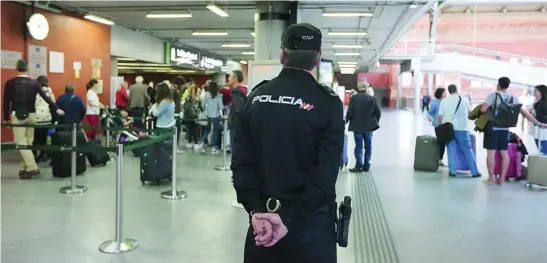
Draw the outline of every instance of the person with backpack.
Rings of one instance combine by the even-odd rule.
[[[485,113],[487,112],[491,115],[487,130],[485,130],[483,146],[487,151],[487,166],[489,176],[487,182],[502,184],[504,183],[507,171],[510,161],[507,149],[508,149],[510,133],[509,128],[516,127],[519,117],[519,113],[536,125],[543,128],[547,128],[547,125],[541,123],[529,112],[523,108],[518,102],[518,98],[507,92],[511,80],[507,77],[501,77],[498,81],[497,90],[489,94],[481,107],[481,111]],[[501,173],[497,182],[494,173],[496,151],[500,153],[502,160]]]
[[[234,126],[234,122],[238,122],[239,115],[245,105],[247,101],[247,96],[248,92],[247,88],[241,85],[241,82],[243,82],[244,78],[243,72],[239,70],[235,70],[230,74],[229,81],[229,85],[231,89],[231,103],[228,118],[228,128],[230,131],[230,145],[234,146],[235,130],[231,128]]]
[[[201,111],[203,111],[199,97],[198,85],[192,83],[188,89],[190,93],[188,97],[183,105],[183,117],[182,122],[186,125],[186,129],[188,134],[188,143],[186,148],[190,149],[192,148],[199,149],[200,145],[199,146],[200,137],[199,130],[198,117]]]

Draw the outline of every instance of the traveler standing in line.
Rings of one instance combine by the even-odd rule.
[[[493,126],[491,131],[484,132],[484,143],[483,147],[487,150],[487,164],[489,176],[487,182],[492,183],[496,182],[500,185],[504,183],[510,161],[507,150],[508,148],[510,135],[509,128]],[[507,91],[510,85],[510,79],[507,77],[502,77],[498,79],[497,90],[494,92],[489,94],[483,104],[482,103],[481,111],[485,113],[490,110],[495,120],[499,108],[502,103],[509,104],[518,104],[518,99]],[[547,128],[547,125],[541,123],[528,111],[521,107],[520,112],[524,117],[531,121],[534,125],[538,125],[543,128]],[[502,161],[501,172],[499,179],[497,182],[494,173],[496,152],[500,153]]]
[[[48,103],[51,108],[55,109],[58,115],[64,115],[64,112],[58,108],[54,102],[45,94],[39,83],[28,76],[28,63],[24,60],[18,60],[16,66],[17,76],[7,81],[4,90],[3,107],[4,123],[23,124],[28,124],[32,125],[36,123],[36,107],[35,109],[36,95],[38,94]],[[19,150],[21,158],[19,175],[20,179],[30,179],[40,173],[33,154],[31,150]],[[32,145],[34,138],[34,128],[20,127],[13,127],[14,140],[17,145]]]
[[[424,95],[422,101],[422,112],[425,111],[429,111],[429,105],[431,100],[429,95]]]
[[[176,125],[175,114],[175,104],[173,100],[173,93],[167,84],[162,82],[155,88],[156,99],[156,103],[152,105],[149,114],[157,118],[155,127],[159,129],[168,129],[172,128]]]
[[[144,128],[144,124],[143,120],[146,108],[153,99],[147,94],[148,86],[142,83],[144,80],[142,76],[137,76],[135,80],[136,83],[130,86],[129,98],[129,102],[130,116],[135,118],[135,126],[139,128]]]
[[[156,88],[158,87],[155,87],[153,82],[149,82],[147,87],[146,89],[146,93],[149,99],[149,100],[146,106],[148,106],[156,103]],[[139,78],[139,77],[140,76],[136,77]],[[137,82],[138,84],[138,81]],[[142,81],[141,82],[142,84]]]
[[[92,79],[87,85],[86,102],[87,100],[86,115],[86,120],[90,126],[101,126],[100,118],[100,114],[101,108],[104,108],[104,105],[100,101],[97,92],[98,84],[98,80]],[[96,135],[99,134],[99,130],[93,129],[87,129],[86,132],[87,137],[92,140],[96,140]]]
[[[521,96],[518,97],[518,102],[521,103],[524,110],[530,111],[530,109],[533,109],[534,101],[534,96],[530,95],[530,90],[527,88],[523,88]],[[528,125],[528,127],[524,127],[531,123],[525,121],[525,119],[522,115],[519,122],[521,126],[521,130],[524,131],[525,129],[526,128],[534,130],[534,128],[529,126],[533,126],[532,125]]]
[[[347,130],[354,132],[355,147],[354,152],[356,160],[356,166],[348,170],[353,173],[366,172],[370,171],[370,163],[372,152],[372,133],[379,128],[379,122],[381,115],[380,108],[375,97],[369,95],[369,84],[365,82],[358,83],[358,93],[350,98],[350,100],[346,116],[346,122],[349,122],[349,129]],[[365,150],[364,157],[363,159],[363,146]]]
[[[36,95],[36,118],[37,116],[36,125],[46,125],[54,123],[53,119],[54,115],[54,111],[44,99],[40,95]],[[49,128],[40,128],[36,127],[34,131],[34,138],[33,145],[45,146],[47,142]],[[39,76],[37,80],[45,94],[53,101],[55,101],[55,97],[52,90],[48,84],[48,79],[44,76]],[[37,163],[48,160],[48,154],[44,151],[34,151],[35,159]]]
[[[65,87],[65,93],[58,98],[56,103],[59,108],[65,112],[65,115],[57,119],[59,124],[71,124],[78,123],[82,122],[85,117],[86,113],[86,107],[81,97],[75,94],[75,88],[73,84],[67,84]]]
[[[128,106],[129,102],[129,96],[127,90],[128,84],[125,80],[120,86],[116,93],[115,100],[115,105],[118,110],[126,110]]]
[[[179,143],[180,143],[180,137],[182,130],[182,125],[181,118],[184,116],[181,116],[183,87],[184,87],[186,82],[184,78],[181,76],[176,76],[173,81],[172,88],[173,96],[173,100],[175,104],[175,113],[177,133],[177,147],[178,145],[177,153],[181,153],[183,152]]]
[[[428,120],[432,122],[432,126],[435,128],[439,126],[439,112],[441,101],[446,97],[446,93],[444,88],[437,88],[434,94],[435,99],[431,101],[430,106],[430,108],[428,114]],[[442,162],[445,152],[446,145],[443,143],[439,141],[437,141],[439,148],[439,166],[445,166],[443,162]]]
[[[234,70],[230,75],[229,80],[229,86],[231,90],[231,101],[228,119],[228,128],[230,131],[230,146],[233,146],[235,136],[234,123],[239,121],[239,116],[245,105],[247,100],[248,89],[240,84],[244,79],[243,72],[239,70]]]
[[[478,178],[482,177],[478,170],[476,163],[476,157],[472,147],[468,124],[468,118],[470,106],[470,102],[467,97],[458,95],[456,85],[449,85],[448,88],[449,96],[440,103],[438,114],[439,123],[452,123],[454,130],[454,140],[447,143],[448,153],[448,158],[449,176],[455,177],[457,172],[456,162],[458,149],[463,152],[470,171],[473,178]]]
[[[188,135],[188,143],[186,148],[190,149],[192,148],[196,149],[200,149],[199,141],[200,141],[199,125],[197,124],[199,114],[203,110],[200,103],[199,98],[199,88],[194,84],[189,86],[190,94],[183,105],[184,111],[183,121],[186,126],[186,128]]]
[[[207,142],[208,135],[212,128],[213,135],[210,143],[213,147],[212,149],[212,153],[218,153],[220,146],[219,134],[220,136],[220,121],[222,109],[223,109],[222,96],[219,92],[219,88],[216,82],[211,82],[208,87],[208,91],[205,96],[204,103],[204,109],[206,114],[207,120],[207,125],[204,130],[205,130],[202,138],[202,142]]]
[[[247,234],[244,255],[244,263],[298,262],[329,263],[336,263],[336,235],[335,231],[336,195],[335,188],[344,142],[343,106],[338,96],[332,89],[317,82],[311,72],[321,62],[321,30],[307,23],[290,25],[282,35],[281,60],[283,67],[279,75],[270,81],[264,81],[254,88],[244,109],[234,126],[236,134],[233,148],[231,167],[237,198],[249,214],[250,224]]]
[[[530,109],[531,112],[540,123],[547,124],[547,85],[539,85],[534,88],[534,92],[535,102],[532,109]],[[536,144],[539,148],[540,143],[542,144],[540,149],[543,154],[547,154],[547,129],[541,129],[538,127],[534,127],[536,131],[535,131],[534,135]]]

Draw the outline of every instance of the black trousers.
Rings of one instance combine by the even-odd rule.
[[[446,148],[446,144],[439,141],[437,141],[439,149],[439,160],[443,160],[443,159],[445,152]]]
[[[34,131],[34,136],[33,145],[42,145],[42,146],[47,144],[48,130],[50,129],[46,128],[35,128]],[[39,155],[37,150],[34,153],[35,157],[43,157],[45,153],[45,151],[40,151]]]
[[[334,215],[324,212],[314,212],[299,218],[294,219],[288,226],[289,230],[287,235],[275,245],[269,248],[255,246],[252,226],[249,227],[246,239],[244,255],[244,263],[337,263],[337,251]]]
[[[198,144],[200,139],[199,126],[197,123],[189,121],[189,122],[186,123],[187,135],[188,139],[188,143],[197,144]]]
[[[144,107],[133,107],[135,108],[131,108],[130,115],[131,117],[136,118],[134,121],[136,127],[139,128],[145,128],[143,117],[145,109]]]

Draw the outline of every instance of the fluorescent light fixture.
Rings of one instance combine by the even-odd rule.
[[[343,53],[335,53],[335,56],[358,56],[361,54],[356,52],[351,52],[347,53],[341,52]]]
[[[243,60],[242,60],[238,63],[243,64],[247,64],[247,61]]]
[[[215,5],[211,3],[212,4],[208,4],[207,7],[209,10],[221,17],[227,17],[229,16],[226,12]]]
[[[230,48],[247,48],[251,46],[250,44],[246,43],[224,43],[220,46]]]
[[[245,55],[255,55],[255,52],[243,52],[240,54]]]
[[[415,4],[412,4],[408,7],[415,9],[413,8],[417,8],[419,6]]]
[[[341,74],[355,74],[355,70],[350,70],[352,71],[340,71]]]
[[[343,61],[339,61],[338,64],[341,65],[356,65],[359,63],[357,62]]]
[[[255,32],[250,32],[250,33],[253,37],[257,37],[256,36]]]
[[[150,13],[145,16],[148,18],[163,18],[167,19],[176,18],[191,18],[193,14],[189,13]]]
[[[113,21],[100,17],[92,15],[85,15],[84,18],[92,21],[108,25],[114,25],[115,23]]]
[[[228,34],[229,33],[225,31],[223,32],[203,31],[196,31],[192,33],[192,35],[197,36],[227,36]]]
[[[332,47],[335,48],[346,48],[353,49],[351,48],[355,49],[364,47],[363,46],[358,44],[333,44]]]
[[[334,32],[328,32],[328,35],[333,36],[366,36],[367,34],[366,32],[360,31],[348,32],[350,31],[344,32],[336,31]]]
[[[372,13],[362,12],[324,12],[323,11],[322,16],[327,17],[372,17],[373,15]]]
[[[354,69],[358,66],[356,65],[346,65],[343,64],[339,65],[339,68],[344,69]]]

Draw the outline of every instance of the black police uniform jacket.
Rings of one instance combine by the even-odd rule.
[[[326,205],[331,205],[336,198],[335,187],[344,141],[344,127],[342,102],[333,90],[316,82],[311,74],[303,70],[284,68],[278,76],[270,81],[261,83],[252,92],[236,126],[231,166],[233,173],[233,180],[238,199],[248,212],[266,212],[266,200],[271,197],[281,200],[280,216],[286,225],[299,213],[318,209]]]

